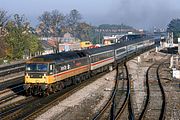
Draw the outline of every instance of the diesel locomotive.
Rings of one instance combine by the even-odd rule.
[[[112,45],[89,49],[76,51],[72,51],[64,52],[53,54],[44,55],[32,58],[26,62],[25,78],[25,82],[24,86],[27,94],[40,95],[48,94],[62,89],[67,86],[80,83],[83,80],[85,80],[94,75],[104,71],[111,71],[117,64],[123,60],[128,58],[128,56],[138,53],[141,53],[156,46],[157,45],[159,41],[157,39],[151,38],[145,38],[147,39],[142,39],[127,41],[125,41],[121,43],[117,43]]]

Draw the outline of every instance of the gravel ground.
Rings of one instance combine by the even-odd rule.
[[[152,51],[151,53],[147,52],[139,56],[141,58],[139,62],[138,60],[139,58],[137,57],[133,59],[128,62],[128,66],[129,74],[131,74],[132,78],[131,81],[131,92],[133,109],[134,109],[135,118],[138,119],[139,115],[139,113],[141,113],[144,103],[144,102],[146,95],[145,79],[146,72],[149,66],[153,64],[154,58],[154,54]]]
[[[170,78],[168,79],[163,79],[161,80],[165,91],[166,97],[166,105],[167,103],[166,111],[166,115],[165,119],[168,120],[180,120],[180,92],[179,94],[180,90],[180,80],[176,79],[172,79],[170,72],[167,72],[171,69],[168,68],[162,72],[165,73],[162,76],[162,78]]]
[[[36,120],[79,120],[87,120],[92,119],[97,111],[98,110],[104,105],[109,98],[111,94],[112,90],[114,86],[115,78],[116,71],[111,71],[113,72],[108,73],[89,85],[78,91],[77,92],[61,102],[57,105],[47,111],[43,114],[39,116]]]
[[[163,58],[167,57],[166,55],[161,53],[156,53],[152,52],[150,53],[146,53],[141,55],[141,62],[137,63],[138,58],[135,58],[127,63],[130,68],[128,73],[132,74],[132,78],[133,82],[132,81],[133,87],[132,97],[133,99],[133,106],[136,120],[137,119],[138,119],[139,114],[142,110],[142,109],[146,94],[144,83],[146,71],[150,65],[156,62],[161,60]],[[179,95],[180,90],[179,83],[180,85],[180,80],[173,80],[171,76],[170,70],[168,65],[164,68],[161,70],[161,81],[163,86],[165,90],[166,96],[166,110],[165,119],[168,120],[180,120],[180,93]],[[161,93],[159,91],[155,86],[151,86],[151,89],[153,89],[154,96],[152,96],[154,100],[152,107],[156,107],[160,104],[157,99],[157,95]],[[153,117],[156,116],[154,112],[153,114],[155,115],[151,116],[151,119],[157,119]],[[153,76],[150,78],[152,79],[155,77]],[[151,85],[154,82],[150,82]],[[158,113],[158,112],[159,111],[155,112]],[[148,114],[145,115],[148,116]]]
[[[129,68],[129,73],[132,75],[131,90],[132,91],[131,94],[133,102],[133,106],[135,114],[135,118],[137,118],[137,117],[141,111],[141,109],[143,106],[144,97],[146,96],[146,92],[144,87],[145,87],[144,83],[146,71],[149,68],[145,66],[146,67],[140,67],[138,61],[137,63],[137,59],[136,58],[128,62],[128,65],[130,69]]]
[[[144,103],[146,99],[146,94],[145,79],[146,72],[149,66],[150,66],[154,63],[158,61],[159,61],[167,55],[157,53],[150,51],[152,52],[147,52],[139,56],[141,58],[139,62],[138,60],[139,58],[137,57],[133,59],[128,62],[129,74],[131,74],[132,78],[131,83],[132,88],[131,86],[132,91],[131,94],[132,98],[134,111],[135,117],[137,120],[144,106]],[[154,96],[155,98],[157,97],[155,96]]]

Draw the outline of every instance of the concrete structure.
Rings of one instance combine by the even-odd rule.
[[[172,48],[170,47],[174,47],[173,42],[173,31],[172,33],[168,33],[167,44],[168,46],[166,47]]]
[[[180,63],[179,64],[180,60],[179,62],[179,56],[177,55],[173,55],[175,56],[171,56],[170,61],[170,68],[172,68],[172,73],[173,71],[172,75],[174,79],[175,78],[180,79],[180,65],[179,67]]]
[[[173,78],[175,78],[180,79],[180,70],[178,70],[175,68],[171,69],[173,70]]]

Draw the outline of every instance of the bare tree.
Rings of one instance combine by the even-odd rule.
[[[60,35],[62,26],[63,26],[64,20],[65,19],[64,15],[57,10],[53,10],[52,12],[47,12],[47,11],[42,14],[39,18],[40,23],[39,28],[44,35],[45,36],[56,36],[56,37]]]
[[[19,28],[25,28],[23,27],[27,26],[28,22],[27,24],[27,18],[26,20],[25,15],[23,15],[15,14],[14,17],[14,25]]]
[[[78,22],[79,24],[82,18],[81,14],[79,13],[80,12],[75,9],[72,10],[70,12],[66,17],[66,20],[69,31],[76,37],[76,34],[78,33],[75,32],[77,28],[78,24]]]
[[[65,19],[64,15],[57,10],[53,10],[51,13],[51,26],[50,26],[52,31],[53,32],[51,32],[53,36],[57,36],[60,35],[62,26],[63,26],[64,20]]]
[[[46,11],[40,16],[38,17],[40,18],[38,18],[40,22],[39,28],[41,29],[41,32],[43,36],[48,36],[46,37],[50,36],[49,32],[50,34],[49,30],[51,22],[50,23],[51,19],[51,13],[47,11]]]
[[[71,26],[75,26],[79,23],[82,18],[80,13],[78,13],[80,12],[75,9],[74,9],[72,10],[71,10],[68,16],[68,21],[67,21],[70,27]]]
[[[7,23],[10,17],[10,16],[7,15],[7,11],[4,10],[0,10],[0,27],[4,27]]]

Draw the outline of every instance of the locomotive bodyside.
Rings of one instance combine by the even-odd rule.
[[[71,84],[78,81],[77,80],[74,76],[81,75],[81,74],[85,75],[89,70],[90,69],[89,62],[89,57],[84,54],[85,53],[79,52],[67,52],[65,56],[65,53],[54,54],[33,58],[29,61],[27,62],[26,67],[25,84],[25,88],[27,91],[27,93],[39,94],[40,93],[46,93],[56,91],[61,89],[65,86]],[[43,61],[39,62],[40,59],[43,59]],[[69,79],[70,81],[70,82],[68,81]]]

